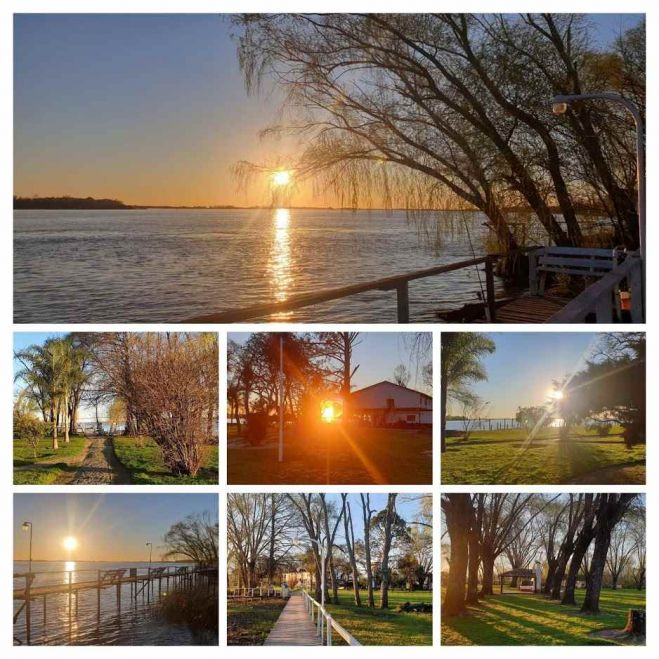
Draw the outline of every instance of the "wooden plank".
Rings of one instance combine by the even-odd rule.
[[[322,644],[320,639],[317,635],[315,626],[312,622],[306,608],[302,594],[292,594],[266,639],[263,645],[276,646],[318,646]]]
[[[541,248],[543,254],[561,255],[594,256],[607,257],[612,258],[613,250],[600,248],[592,248],[570,247],[549,246]]]
[[[581,259],[563,257],[545,256],[544,255],[540,257],[539,262],[540,267],[553,266],[564,266],[570,268],[594,268],[610,270],[614,268],[616,265],[612,259]]]

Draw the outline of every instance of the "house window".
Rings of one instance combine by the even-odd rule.
[[[395,407],[395,401],[393,398],[390,398],[386,399],[386,405],[387,409],[391,409]]]

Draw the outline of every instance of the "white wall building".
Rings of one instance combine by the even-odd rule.
[[[386,381],[382,381],[351,393],[351,409],[353,414],[369,424],[376,426],[387,426],[402,423],[412,425],[432,425],[432,397],[424,393]]]

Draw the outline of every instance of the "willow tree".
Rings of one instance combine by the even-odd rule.
[[[626,39],[604,57],[591,46],[589,25],[585,16],[562,14],[488,16],[436,14],[253,14],[236,17],[239,59],[249,92],[270,81],[286,95],[285,121],[268,129],[277,133],[292,133],[302,138],[306,148],[291,162],[299,179],[311,178],[330,187],[341,199],[356,206],[376,195],[380,202],[414,208],[466,207],[481,210],[500,250],[511,251],[527,238],[528,226],[520,236],[511,208],[531,209],[548,239],[559,245],[579,245],[583,238],[575,207],[593,196],[617,221],[618,237],[632,247],[635,241],[634,189],[627,172],[633,167],[633,126],[609,108],[574,107],[563,120],[552,116],[549,100],[553,94],[615,89],[616,77],[603,75],[614,66],[634,78],[636,92],[644,93],[644,73],[625,65],[626,52],[638,53],[637,39]],[[254,164],[241,163],[239,172],[254,171]],[[622,93],[631,85],[619,84]]]

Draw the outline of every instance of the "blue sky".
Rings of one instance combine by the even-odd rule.
[[[279,95],[248,97],[238,65],[235,45],[230,38],[231,27],[226,17],[216,15],[74,14],[17,14],[14,27],[15,141],[15,194],[70,195],[120,198],[129,203],[198,204],[267,204],[271,200],[266,191],[252,185],[249,193],[239,190],[229,168],[239,160],[273,160],[294,150],[296,142],[260,142],[257,132],[274,121],[280,101]],[[639,22],[639,14],[591,15],[599,29],[595,41],[601,45],[613,40],[622,30]],[[305,193],[295,200],[299,205],[328,202]]]
[[[583,365],[582,358],[589,352],[589,348],[600,334],[585,332],[510,332],[506,333],[487,333],[496,343],[496,352],[483,358],[483,363],[488,375],[488,381],[474,384],[471,389],[490,404],[482,416],[513,418],[518,406],[543,405],[546,401],[546,396],[552,385],[552,380],[561,379]]]
[[[402,332],[362,332],[360,336],[360,342],[353,350],[353,362],[360,365],[353,379],[353,390],[359,389],[384,380],[393,381],[393,371],[397,365],[402,363],[408,368],[412,376],[407,386],[426,392],[422,380],[422,372],[411,360],[409,346],[409,338]],[[229,332],[229,338],[242,344],[249,338],[250,333]]]
[[[33,560],[56,560],[105,561],[120,560],[133,561],[148,560],[148,549],[144,544],[149,541],[153,543],[153,559],[159,559],[164,547],[162,539],[171,526],[191,514],[209,512],[214,520],[218,518],[218,498],[216,494],[67,494],[52,493],[28,494],[14,494],[14,551],[16,560],[28,559],[28,534],[20,529],[23,521],[31,521],[33,525]],[[65,536],[74,536],[80,545],[71,558],[60,544]]]

